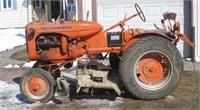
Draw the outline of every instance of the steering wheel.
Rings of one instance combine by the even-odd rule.
[[[140,7],[136,2],[135,4],[135,8],[139,16],[143,22],[146,22],[146,18],[143,12]]]

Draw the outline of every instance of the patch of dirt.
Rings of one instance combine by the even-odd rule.
[[[1,81],[5,81],[15,83],[19,83],[20,79],[20,78],[27,69],[28,68],[14,68],[8,69],[4,68],[0,68],[0,79]]]
[[[194,98],[198,98],[200,97],[199,93],[200,79],[200,74],[199,72],[185,71],[182,76],[182,79],[179,85],[176,90],[171,94],[174,96],[180,98],[189,97]],[[196,101],[198,101],[197,99]]]
[[[27,53],[26,49],[22,49],[24,50],[20,50],[11,55],[10,58],[17,60],[28,61],[29,61],[27,54]]]
[[[25,60],[17,60],[10,58],[11,55],[16,53],[17,52],[25,49],[25,45],[21,46],[19,46],[12,50],[7,51],[3,52],[0,52],[0,67],[1,67],[5,66],[9,64],[16,65],[14,64],[20,65],[26,62]]]

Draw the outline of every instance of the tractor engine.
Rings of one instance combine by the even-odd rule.
[[[96,41],[100,38],[98,34],[95,38],[94,35],[102,31],[102,26],[98,23],[93,22],[81,21],[73,22],[75,21],[69,21],[71,22],[53,23],[47,23],[49,22],[43,23],[30,23],[26,25],[26,35],[27,49],[28,55],[30,60],[34,60],[39,61],[37,60],[43,61],[62,62],[60,61],[65,62],[66,60],[70,60],[75,59],[85,54],[86,52],[86,45],[89,45],[95,47],[105,47],[106,45],[106,39],[103,39],[104,43],[99,42],[95,43],[92,41]],[[91,40],[86,42],[85,44],[86,40]],[[100,34],[103,35],[104,33]]]
[[[57,35],[43,35],[39,36],[36,40],[36,49],[38,53],[39,51],[39,53],[43,50],[49,50],[51,48],[57,48],[61,46],[61,41],[60,43],[61,36]]]

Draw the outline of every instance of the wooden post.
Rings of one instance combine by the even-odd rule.
[[[45,12],[44,10],[45,14],[45,21],[48,21],[48,16],[49,14],[48,15],[49,11],[48,2],[50,1],[45,0],[44,2],[45,6]]]
[[[97,21],[97,1],[96,0],[92,0],[92,21]]]
[[[83,0],[77,0],[78,4],[77,2],[78,10],[78,20],[83,20]]]

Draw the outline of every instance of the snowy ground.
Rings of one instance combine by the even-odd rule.
[[[26,44],[25,43],[25,29],[21,28],[23,29],[4,29],[0,30],[0,52],[8,51],[9,50],[14,49],[12,48],[22,45]],[[4,68],[21,68],[19,67],[21,66],[14,64],[16,65],[9,64],[7,65],[5,65]],[[32,65],[36,62],[28,62],[24,64],[21,67],[32,67]]]
[[[17,108],[19,108],[18,106],[23,106],[21,107],[20,108],[25,109],[27,107],[22,104],[24,103],[15,97],[20,97],[18,96],[19,92],[19,86],[17,84],[9,83],[5,81],[1,81],[0,79],[0,99],[4,99],[5,100],[0,100],[0,109],[3,110],[10,109],[7,105],[8,102],[10,104],[12,108],[16,106]],[[25,30],[23,29],[3,29],[1,30],[0,31],[0,52],[1,52],[13,49],[15,47],[20,45],[24,45],[25,43]],[[13,65],[9,64],[4,68],[11,68],[11,67],[15,68],[19,68],[19,66],[17,65]]]
[[[9,64],[3,67],[8,69],[13,68],[17,68],[24,67],[22,68],[31,67],[35,64],[36,61],[29,61],[31,62],[27,62],[22,65],[18,65],[14,64],[13,66],[13,64]]]
[[[0,43],[0,52],[12,49],[17,46],[25,44],[25,30],[23,29],[2,29],[4,30],[0,30],[0,40],[1,38]]]
[[[0,110],[9,110],[17,108],[21,108],[21,110],[23,110],[27,109],[30,105],[26,103],[24,103],[19,91],[19,86],[17,84],[9,83],[5,81],[0,81],[0,100],[1,98],[0,103]],[[8,105],[9,103],[9,107]]]

